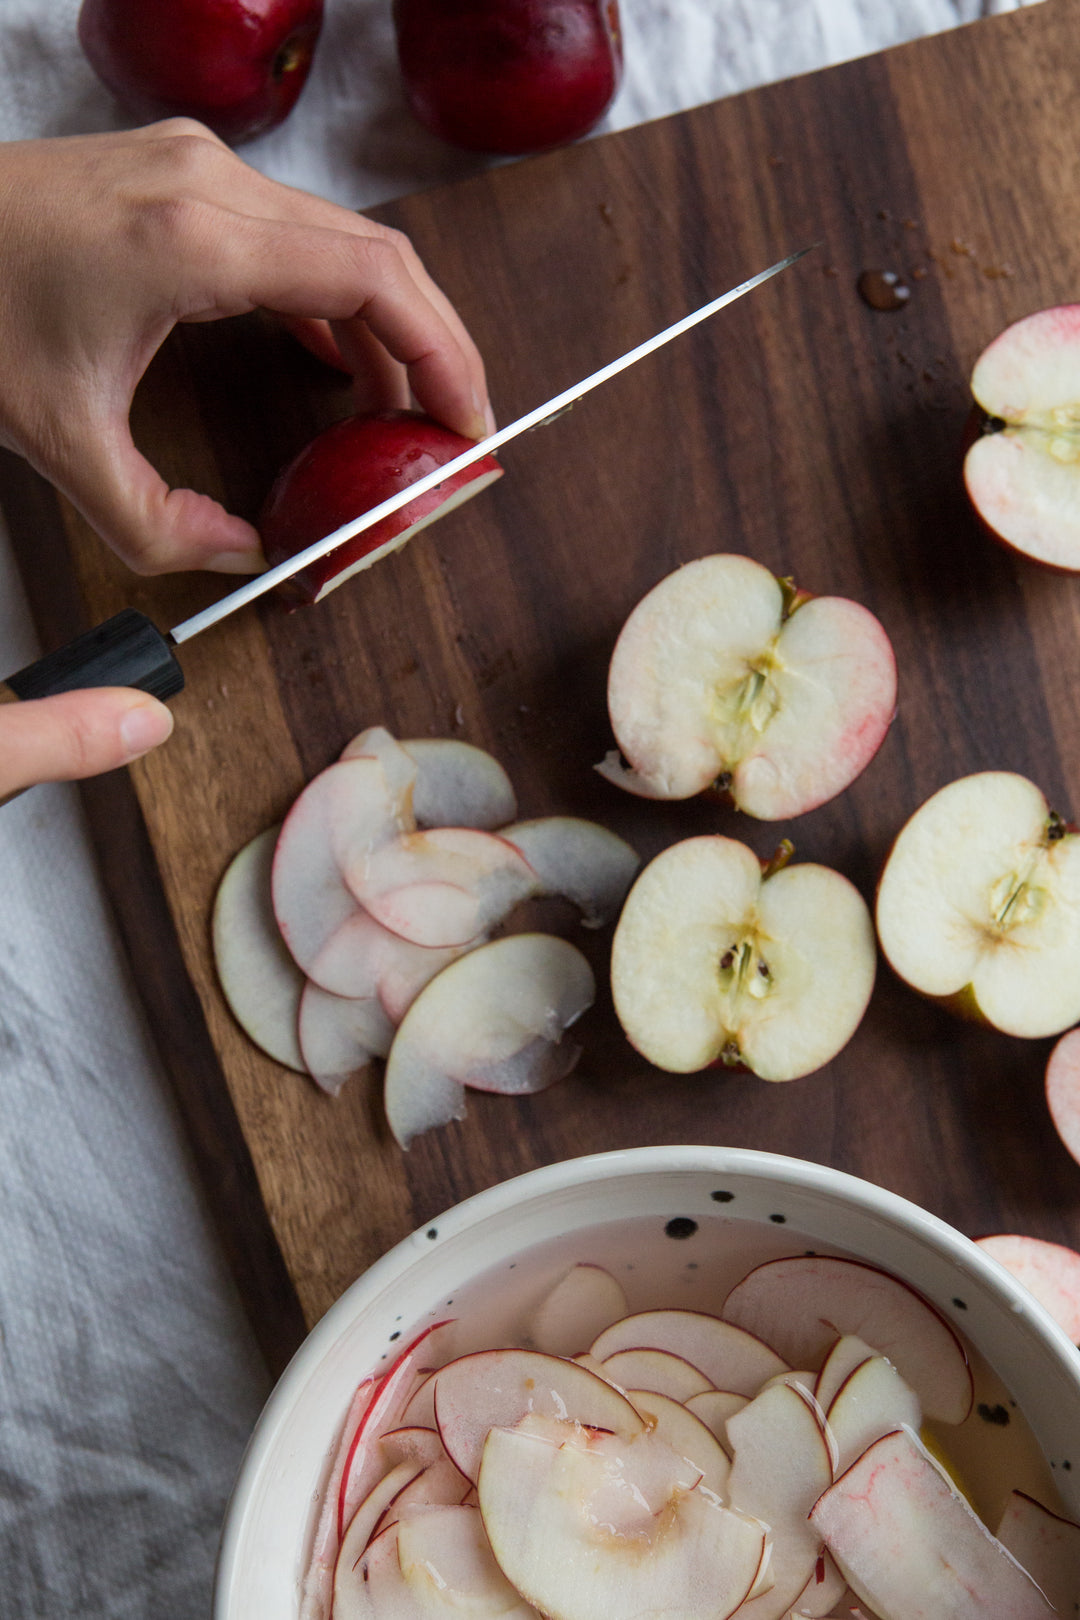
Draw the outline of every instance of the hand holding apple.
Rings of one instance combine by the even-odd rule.
[[[147,6],[144,0],[83,0],[78,21],[79,40],[89,61],[105,85],[141,120],[181,114],[201,120],[222,138],[237,143],[277,126],[288,116],[306,82],[322,20],[323,0],[171,0],[167,5]]]

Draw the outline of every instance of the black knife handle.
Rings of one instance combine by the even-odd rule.
[[[0,686],[0,700],[32,700],[74,690],[108,686],[120,686],[138,689],[163,700],[177,694],[184,686],[184,674],[166,638],[146,616],[133,609],[126,609],[9,677]]]

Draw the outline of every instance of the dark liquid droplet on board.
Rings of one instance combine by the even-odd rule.
[[[904,307],[910,298],[910,289],[896,272],[887,270],[866,270],[858,277],[857,290],[864,301],[873,309],[884,312],[896,311]]]

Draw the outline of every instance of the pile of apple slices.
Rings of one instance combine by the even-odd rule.
[[[609,668],[608,705],[615,738],[628,766],[613,751],[597,769],[608,779],[634,793],[657,799],[684,799],[711,788],[728,796],[737,808],[758,819],[775,820],[799,815],[838,795],[863,771],[882,743],[896,709],[896,664],[891,644],[880,622],[862,605],[840,597],[812,597],[746,556],[720,553],[688,563],[661,581],[633,610],[616,643]]]
[[[440,1324],[417,1340],[382,1378],[363,1383],[345,1423],[318,1524],[304,1588],[301,1620],[480,1620],[496,1614],[556,1620],[638,1620],[647,1614],[681,1620],[796,1620],[863,1615],[868,1620],[1031,1620],[1069,1611],[1080,1582],[1080,1529],[1015,1492],[995,1538],[917,1436],[924,1415],[959,1424],[971,1410],[972,1384],[964,1348],[942,1317],[907,1286],[873,1267],[840,1259],[802,1255],[760,1265],[735,1286],[719,1316],[673,1308],[618,1315],[589,1340],[595,1321],[626,1306],[618,1283],[597,1266],[574,1267],[533,1316],[530,1347],[476,1351],[439,1364],[451,1324]],[[577,1355],[542,1348],[552,1337]]]
[[[571,816],[517,821],[514,792],[503,769],[488,753],[460,741],[425,739],[400,743],[378,726],[362,732],[300,795],[282,824],[261,834],[235,856],[218,889],[212,937],[220,983],[235,1017],[255,1043],[284,1065],[307,1073],[330,1095],[377,1058],[386,1058],[385,1101],[391,1129],[403,1147],[422,1131],[464,1115],[465,1087],[518,1094],[543,1090],[571,1070],[580,1052],[563,1034],[593,1002],[595,986],[585,956],[565,940],[545,933],[493,935],[523,900],[556,895],[573,903],[586,927],[599,927],[617,913],[639,863],[633,849],[605,828]]]
[[[687,1073],[718,1065],[747,1069],[764,1080],[787,1082],[829,1062],[853,1035],[869,1002],[876,974],[876,947],[870,911],[854,886],[837,871],[811,863],[789,864],[790,843],[765,864],[744,844],[722,836],[702,836],[670,846],[645,868],[630,891],[614,936],[611,975],[615,1009],[628,1039],[650,1061],[671,1072]]]

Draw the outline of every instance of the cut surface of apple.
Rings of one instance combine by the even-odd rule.
[[[546,1088],[570,1071],[581,1049],[562,1038],[565,1032],[593,1002],[596,986],[587,961],[575,947],[551,935],[525,934],[503,937],[459,958],[432,980],[411,1005],[390,1048],[385,1077],[385,1107],[391,1130],[402,1147],[423,1131],[465,1115],[465,1086],[519,1095]]]
[[[847,1334],[837,1339],[823,1361],[815,1384],[814,1393],[820,1405],[826,1413],[840,1387],[856,1368],[875,1354],[875,1350],[857,1335]]]
[[[473,443],[416,411],[390,411],[346,418],[320,433],[280,472],[266,500],[258,525],[268,563],[274,567],[471,449]],[[360,571],[406,543],[416,533],[492,483],[503,471],[493,456],[488,455],[295,574],[284,589],[291,600],[301,603],[316,602]]]
[[[994,1234],[977,1240],[979,1247],[1002,1265],[1032,1294],[1075,1344],[1080,1342],[1080,1254],[1066,1246],[1017,1234]]]
[[[878,750],[896,709],[896,667],[892,647],[879,621],[862,606],[842,598],[802,596],[745,555],[715,555],[688,563],[660,582],[629,616],[616,645],[609,670],[608,705],[616,740],[631,770],[610,759],[598,769],[617,784],[650,797],[683,799],[715,785],[730,795],[737,808],[767,821],[798,815],[834,797],[855,779]]]
[[[922,1418],[921,1407],[917,1397],[887,1358],[876,1354],[860,1364],[843,1383],[828,1408],[825,1420],[838,1448],[833,1470],[838,1475],[844,1472],[877,1440],[900,1427],[908,1428],[918,1434]]]
[[[347,1613],[349,1608],[363,1601],[363,1592],[356,1593],[352,1590],[365,1579],[361,1560],[376,1527],[395,1499],[421,1472],[418,1464],[402,1462],[383,1475],[356,1509],[342,1539],[335,1568],[333,1601],[335,1614]]]
[[[1052,1050],[1046,1069],[1045,1088],[1047,1103],[1054,1126],[1063,1144],[1072,1157],[1080,1164],[1080,1030],[1073,1030],[1061,1037]]]
[[[538,1620],[530,1606],[523,1602],[496,1563],[477,1506],[445,1505],[425,1508],[415,1506],[404,1511],[398,1525],[398,1562],[405,1582],[422,1615],[456,1617],[460,1620]]]
[[[817,1502],[810,1517],[856,1594],[887,1620],[1031,1620],[1044,1620],[1055,1612],[1027,1573],[990,1533],[911,1431],[900,1430],[877,1441]]]
[[[563,897],[578,907],[584,926],[597,929],[616,917],[641,863],[635,851],[625,841],[599,824],[576,817],[552,816],[512,824],[502,829],[500,835],[515,846],[523,855],[538,878],[540,893]]]
[[[301,995],[297,1025],[300,1048],[306,1069],[322,1090],[335,1097],[352,1076],[365,1070],[374,1058],[383,1057],[388,1053],[394,1034],[394,1027],[378,999],[350,999],[330,994],[309,981]]]
[[[1080,837],[1063,822],[1033,783],[1015,773],[990,771],[958,779],[929,798],[902,828],[884,868],[878,893],[876,921],[882,949],[896,972],[914,989],[1014,1036],[1034,1038],[1057,1034],[1080,1019]]]
[[[1080,1610],[1080,1525],[1055,1514],[1024,1493],[1013,1490],[997,1530],[997,1538],[1032,1577],[1061,1616],[1069,1617]]]
[[[645,1348],[662,1349],[690,1363],[718,1389],[742,1395],[755,1395],[766,1380],[789,1369],[780,1355],[754,1334],[708,1313],[676,1309],[661,1309],[633,1314],[612,1325],[592,1344],[591,1355],[605,1365],[619,1352]]]
[[[597,1265],[577,1264],[565,1274],[538,1305],[529,1320],[528,1337],[534,1348],[554,1355],[573,1356],[590,1345],[602,1330],[626,1314],[626,1298],[622,1287],[609,1271]]]
[[[683,1357],[667,1351],[649,1348],[622,1350],[611,1355],[601,1364],[603,1374],[625,1389],[639,1388],[657,1392],[684,1403],[695,1395],[710,1392],[713,1387],[707,1377]]]
[[[375,849],[344,855],[339,865],[350,893],[383,927],[416,945],[438,948],[466,946],[504,918],[517,902],[537,893],[538,881],[534,871],[518,848],[494,834],[467,828],[439,828],[403,833]]]
[[[761,1337],[798,1365],[819,1366],[839,1335],[856,1335],[889,1359],[920,1400],[926,1415],[949,1423],[961,1423],[971,1409],[973,1388],[968,1359],[959,1339],[940,1314],[903,1281],[866,1263],[825,1256],[795,1256],[762,1263],[731,1289],[724,1306],[724,1318]]]
[[[610,1436],[556,1445],[531,1434],[496,1428],[486,1437],[478,1484],[480,1509],[495,1558],[513,1586],[550,1620],[630,1620],[649,1614],[668,1614],[684,1620],[727,1620],[757,1583],[765,1551],[765,1527],[724,1507],[713,1494],[697,1486],[692,1470],[647,1432],[630,1442]],[[671,1461],[665,1471],[657,1466],[662,1449]]]
[[[511,823],[516,815],[516,797],[507,773],[493,756],[476,746],[455,738],[422,738],[404,740],[396,744],[411,761],[416,770],[412,790],[412,808],[418,827],[459,826],[492,831]],[[377,735],[383,728],[369,727],[352,739],[342,752],[341,758],[362,756],[386,745]]]
[[[279,828],[276,824],[245,845],[232,860],[217,889],[212,919],[212,939],[216,971],[230,1010],[249,1038],[272,1058],[299,1073],[306,1070],[297,1035],[297,1017],[305,980],[283,941],[272,910],[270,885],[271,869]]]
[[[808,863],[765,869],[749,847],[729,838],[705,835],[671,846],[649,864],[631,889],[613,939],[611,977],[616,1012],[632,1045],[659,1068],[682,1073],[719,1065],[745,1067],[764,1080],[785,1081],[810,1073],[832,1059],[854,1034],[868,1003],[876,972],[876,949],[870,912],[856,889],[836,871]]]
[[[985,415],[983,430],[966,452],[964,482],[975,509],[991,531],[1008,546],[1047,565],[1068,571],[1080,567],[1080,307],[1074,304],[1044,309],[1010,325],[983,351],[974,368],[970,384],[976,404]]]

